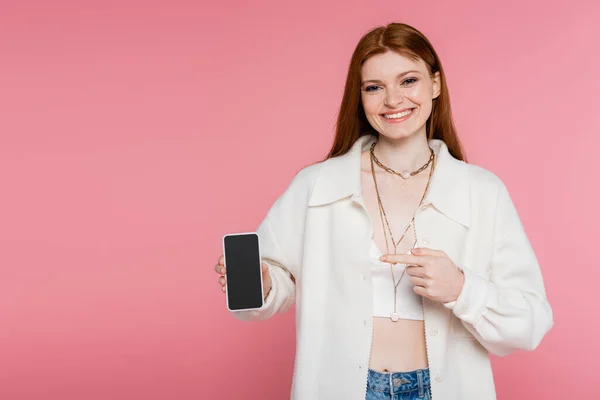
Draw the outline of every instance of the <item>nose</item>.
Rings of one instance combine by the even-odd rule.
[[[384,101],[385,105],[391,107],[391,108],[395,108],[397,104],[402,103],[404,99],[404,97],[400,90],[396,89],[388,89],[385,96]]]

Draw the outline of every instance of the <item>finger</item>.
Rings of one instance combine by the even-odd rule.
[[[426,288],[425,288],[421,286],[413,286],[413,291],[417,294],[423,297],[428,297],[427,294]]]
[[[446,253],[444,251],[422,247],[418,247],[411,249],[411,253],[417,255],[423,256],[438,257],[447,257]]]
[[[425,268],[421,266],[407,266],[405,270],[408,275],[421,278],[426,278],[427,276],[426,275]]]
[[[427,281],[423,278],[416,276],[411,276],[410,279],[411,284],[414,286],[419,286],[425,288],[427,284]]]
[[[224,276],[220,276],[218,279],[218,281],[223,287],[226,283],[226,278]]]
[[[222,292],[226,292],[226,286],[222,286],[221,288]]]
[[[227,272],[226,271],[225,267],[218,264],[214,268],[216,272],[222,275],[223,275]]]
[[[423,266],[426,260],[423,256],[419,256],[408,254],[384,254],[380,259],[381,261],[390,263],[395,264],[397,263],[411,265],[418,265]]]
[[[221,255],[218,261],[218,264],[222,266],[224,266],[224,255]]]

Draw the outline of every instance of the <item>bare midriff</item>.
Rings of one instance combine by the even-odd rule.
[[[370,368],[377,371],[386,372],[407,372],[427,368],[428,365],[425,342],[424,323],[418,320],[407,320],[403,319],[393,322],[390,318],[380,317],[373,317],[373,337],[371,351]]]

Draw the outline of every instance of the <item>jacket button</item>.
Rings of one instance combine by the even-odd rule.
[[[424,237],[422,240],[422,244],[425,246],[429,245],[430,243],[430,242],[428,237]]]
[[[441,382],[443,380],[441,375],[440,374],[436,374],[435,378],[437,382]]]
[[[437,335],[438,331],[438,329],[437,328],[433,328],[430,330],[430,334],[433,336]]]

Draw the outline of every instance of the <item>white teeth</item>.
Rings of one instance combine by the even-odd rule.
[[[401,118],[408,115],[412,113],[412,109],[399,113],[395,114],[384,114],[384,117],[388,119],[394,119]]]

